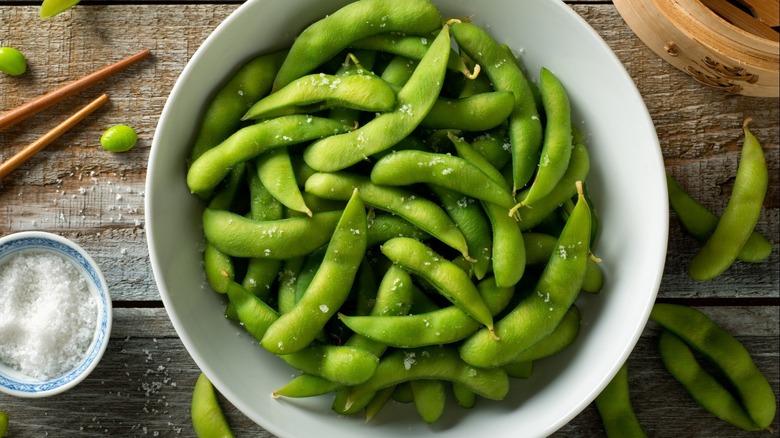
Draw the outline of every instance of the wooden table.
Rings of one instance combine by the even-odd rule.
[[[44,399],[22,399],[0,394],[0,409],[10,413],[10,437],[69,436],[193,436],[189,410],[191,391],[199,370],[184,349],[167,316],[152,276],[147,250],[143,208],[146,165],[157,120],[173,84],[186,63],[207,35],[239,5],[235,2],[110,2],[86,2],[47,22],[38,19],[39,2],[0,0],[0,45],[15,46],[27,56],[28,73],[18,78],[0,74],[0,111],[4,111],[143,48],[150,48],[153,57],[23,122],[0,133],[0,159],[5,159],[104,91],[112,96],[109,103],[0,183],[0,236],[29,229],[59,233],[79,243],[97,260],[107,278],[114,303],[114,326],[108,349],[101,363],[82,384],[62,395]],[[779,297],[780,293],[780,183],[777,178],[780,165],[779,99],[728,96],[704,87],[658,58],[632,34],[611,2],[579,0],[567,2],[601,34],[627,68],[645,99],[659,136],[666,167],[692,195],[716,212],[722,212],[733,182],[742,139],[740,130],[744,117],[753,117],[752,130],[763,143],[770,170],[770,187],[757,228],[774,243],[774,251],[767,262],[754,265],[739,263],[713,282],[692,282],[683,269],[698,248],[672,215],[666,268],[658,301],[682,303],[700,308],[743,342],[776,391],[780,395]],[[708,437],[767,436],[744,432],[718,420],[696,405],[664,369],[656,352],[657,327],[649,324],[629,360],[633,402],[639,418],[651,436],[689,436]],[[139,144],[128,154],[110,154],[100,149],[99,138],[103,130],[116,123],[129,123],[139,131]],[[559,431],[558,436],[603,436],[599,415],[592,405]],[[272,436],[225,402],[225,410],[237,436]],[[773,422],[776,437],[780,423]]]

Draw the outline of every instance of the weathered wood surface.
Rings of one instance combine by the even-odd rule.
[[[0,161],[6,158],[99,94],[107,91],[112,101],[0,183],[0,236],[23,230],[42,230],[60,233],[82,244],[98,262],[106,275],[116,305],[114,334],[102,363],[86,381],[65,395],[42,400],[24,400],[0,395],[0,409],[11,412],[13,436],[193,436],[189,420],[189,396],[198,371],[166,317],[149,265],[144,228],[144,180],[152,137],[165,100],[184,65],[208,34],[238,6],[238,2],[192,1],[182,4],[87,2],[52,20],[39,21],[37,2],[0,0],[0,45],[17,47],[28,57],[29,71],[17,79],[0,74],[0,111],[6,110],[140,49],[151,48],[153,57],[7,130],[0,131]],[[780,228],[780,100],[729,96],[704,87],[664,62],[636,38],[610,3],[593,1],[567,2],[593,26],[616,53],[639,88],[655,124],[668,171],[695,197],[718,214],[725,207],[738,163],[743,118],[753,117],[752,130],[763,143],[770,171],[770,187],[758,227],[775,245],[769,261],[758,264],[738,263],[715,281],[698,283],[687,278],[685,267],[699,246],[683,233],[672,214],[666,267],[659,298],[697,304],[745,343],[778,395],[779,368]],[[638,416],[652,436],[752,436],[715,419],[694,404],[664,370],[656,352],[655,331],[651,323],[629,360],[633,398]],[[140,142],[130,153],[117,155],[102,151],[97,141],[105,128],[116,123],[129,123],[139,131]],[[597,415],[592,405],[556,435],[589,437],[604,435]],[[271,436],[227,404],[228,417],[239,436]]]

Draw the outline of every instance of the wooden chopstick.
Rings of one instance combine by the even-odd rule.
[[[0,114],[0,131],[27,118],[36,113],[98,82],[146,58],[151,54],[150,50],[146,49],[112,64],[48,93],[38,97],[16,108]]]
[[[90,114],[107,102],[109,98],[106,94],[102,95],[90,103],[61,123],[34,142],[30,144],[14,155],[6,161],[0,164],[0,180],[1,180],[24,162],[51,143]]]

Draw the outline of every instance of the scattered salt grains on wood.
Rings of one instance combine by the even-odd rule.
[[[8,316],[0,319],[0,362],[5,364],[34,379],[45,380],[59,376],[76,367],[84,357],[92,340],[97,320],[97,304],[85,279],[74,265],[57,254],[46,251],[20,251],[7,259],[0,267],[0,315]]]

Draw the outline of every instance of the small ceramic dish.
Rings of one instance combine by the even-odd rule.
[[[0,391],[15,396],[31,398],[45,397],[61,393],[73,387],[86,378],[98,364],[107,346],[112,324],[112,305],[106,281],[99,267],[89,254],[75,243],[68,239],[55,234],[34,231],[18,232],[0,239],[0,275],[5,267],[9,266],[13,258],[26,252],[30,254],[53,254],[71,263],[85,281],[90,294],[94,299],[96,312],[93,336],[86,350],[75,365],[58,376],[43,378],[37,378],[3,362],[3,356],[0,354]],[[8,290],[0,290],[0,299],[8,299],[12,291]]]

